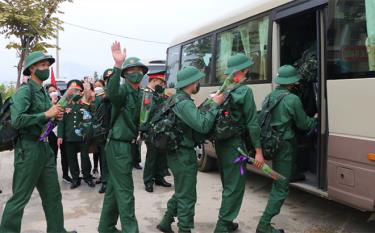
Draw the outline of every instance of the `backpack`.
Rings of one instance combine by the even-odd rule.
[[[230,92],[241,86],[239,85],[233,88],[226,93],[225,100],[223,104],[219,106],[218,114],[217,114],[214,125],[210,131],[207,135],[201,135],[199,139],[203,142],[205,138],[211,141],[219,141],[228,139],[234,136],[243,134],[245,129],[243,125],[239,122],[234,120],[232,117],[230,105]],[[207,111],[211,107],[207,104],[206,104],[209,99],[206,99],[198,108],[204,112]]]
[[[103,143],[105,142],[111,126],[110,124],[111,114],[111,104],[108,99],[104,98],[102,99],[101,99],[99,104],[94,113],[90,130],[91,130],[90,135],[90,141],[94,143]]]
[[[144,138],[146,143],[150,144],[156,148],[160,150],[173,151],[177,150],[182,140],[183,136],[183,130],[178,126],[177,121],[177,117],[172,109],[175,105],[181,101],[189,99],[185,96],[175,96],[167,99],[163,104],[162,108],[153,116],[149,122],[146,130],[144,130]]]
[[[290,93],[281,93],[271,104],[270,95],[266,98],[262,106],[262,109],[258,116],[259,124],[261,129],[260,136],[260,140],[263,152],[263,155],[266,160],[271,160],[275,157],[275,152],[280,148],[282,141],[282,137],[284,132],[280,132],[271,126],[272,110],[280,103],[283,98]]]
[[[0,152],[8,150],[13,150],[15,146],[16,141],[19,135],[19,133],[11,124],[11,116],[10,107],[12,103],[11,102],[11,97],[10,97],[5,100],[3,105],[0,110]],[[27,84],[22,84],[28,86],[30,94],[30,105],[29,110],[33,104],[35,93],[30,83],[28,81]]]

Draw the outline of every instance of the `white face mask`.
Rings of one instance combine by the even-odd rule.
[[[59,95],[59,92],[57,91],[56,91],[49,93],[49,94],[51,98],[56,97],[60,96]]]
[[[104,89],[101,87],[95,87],[94,89],[95,95],[100,95],[104,93]]]

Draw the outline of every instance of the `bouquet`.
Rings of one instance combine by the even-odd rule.
[[[237,157],[233,163],[241,165],[240,166],[240,171],[241,175],[243,175],[245,171],[244,165],[246,165],[246,163],[253,164],[254,164],[255,160],[255,159],[251,157],[246,153],[239,147],[238,146],[237,150],[240,154],[241,155]],[[282,180],[286,179],[284,176],[275,171],[265,163],[264,163],[261,168],[260,168],[262,172],[271,178],[275,180],[284,179]]]
[[[143,95],[142,103],[140,113],[140,125],[142,125],[148,122],[150,115],[151,110],[153,101],[153,94],[151,90],[147,89],[145,89]]]
[[[212,104],[213,100],[212,101],[212,96],[218,94],[224,93],[226,99],[230,92],[236,88],[246,80],[246,77],[242,77],[242,75],[237,75],[233,74],[236,72],[233,72],[226,78],[221,86],[216,93],[213,94],[202,103],[200,107],[203,109],[208,106]]]
[[[75,88],[72,88],[68,89],[57,103],[57,105],[58,105],[65,109],[70,103],[80,97],[80,90]],[[47,123],[43,128],[42,132],[39,138],[39,141],[45,141],[46,139],[49,135],[56,125],[56,123],[55,119],[50,119]]]

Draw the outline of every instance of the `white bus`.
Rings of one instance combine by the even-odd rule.
[[[232,54],[243,53],[252,58],[255,62],[252,68],[252,78],[248,83],[253,90],[258,111],[264,98],[276,85],[271,81],[280,66],[286,64],[294,64],[306,55],[306,50],[315,54],[316,74],[309,94],[305,93],[308,97],[303,103],[307,112],[316,110],[319,114],[319,131],[316,137],[299,136],[298,159],[297,163],[299,172],[305,173],[306,180],[290,184],[315,194],[367,211],[375,210],[375,93],[375,0],[261,0],[258,5],[252,5],[238,13],[220,19],[179,37],[174,40],[167,51],[167,74],[169,87],[173,87],[176,81],[176,72],[185,65],[192,65],[204,71],[208,77],[202,81],[203,88],[196,100],[198,105],[211,92],[217,89],[225,77],[223,73],[228,59]],[[208,170],[216,154],[210,143],[205,143],[198,154],[200,170]]]

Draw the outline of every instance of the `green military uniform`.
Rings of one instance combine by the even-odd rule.
[[[64,115],[63,120],[59,122],[58,127],[58,138],[62,138],[64,142],[65,150],[68,158],[70,173],[71,173],[73,182],[71,185],[80,184],[80,177],[79,179],[80,172],[77,155],[80,151],[81,164],[83,179],[87,182],[92,183],[91,168],[91,164],[89,156],[89,146],[82,135],[79,135],[75,132],[82,127],[81,123],[83,119],[83,115],[82,110],[93,112],[91,105],[84,103],[81,101],[77,103],[71,103],[66,107]]]
[[[166,170],[168,169],[167,162],[166,151],[162,151],[158,150],[151,144],[146,142],[147,147],[147,151],[145,164],[143,176],[144,183],[146,186],[154,183],[154,180],[159,181],[163,179],[166,174]],[[161,95],[154,90],[148,87],[145,87],[150,91],[151,91],[153,95],[152,106],[149,118],[150,120],[154,116],[156,111],[159,110],[167,98],[165,95]]]
[[[267,206],[261,218],[257,228],[257,233],[277,233],[282,231],[280,231],[272,227],[270,223],[272,218],[280,212],[281,207],[289,192],[289,181],[294,172],[295,168],[296,152],[297,147],[294,126],[302,130],[310,130],[314,128],[316,124],[316,120],[307,116],[303,109],[303,107],[299,97],[289,91],[285,85],[289,85],[298,82],[300,78],[295,69],[291,65],[280,66],[276,80],[276,83],[282,85],[278,87],[266,98],[270,98],[270,101],[274,100],[285,93],[290,93],[281,100],[281,101],[272,111],[271,125],[280,132],[284,132],[282,136],[283,142],[276,153],[272,162],[273,169],[283,175],[287,179],[273,181],[273,183]]]
[[[2,217],[0,228],[0,233],[13,233],[20,232],[21,228],[21,222],[24,209],[36,187],[42,200],[43,207],[47,223],[47,232],[52,233],[62,233],[67,231],[64,228],[63,209],[61,199],[62,198],[58,180],[54,155],[47,141],[39,141],[43,127],[47,122],[44,112],[52,106],[48,95],[42,86],[30,79],[29,82],[34,92],[34,97],[32,101],[29,89],[26,85],[21,86],[12,97],[11,114],[11,122],[14,128],[19,130],[20,135],[15,146],[14,171],[13,180],[13,194],[6,205]],[[41,52],[33,52],[27,57],[24,71],[24,75],[30,75],[29,67],[32,65],[44,60],[49,60],[51,65],[55,60],[50,56],[45,55]]]
[[[244,130],[239,132],[228,139],[215,141],[215,147],[218,158],[218,163],[223,187],[221,207],[219,213],[218,219],[215,230],[215,233],[221,233],[232,232],[239,225],[234,225],[233,220],[238,216],[241,206],[245,189],[245,176],[242,176],[239,171],[237,166],[233,162],[238,155],[236,148],[240,146],[243,149],[246,143],[245,138],[245,134],[250,135],[251,145],[255,148],[260,148],[260,128],[258,122],[256,106],[251,88],[241,84],[241,86],[231,91],[227,100],[225,100],[230,102],[224,104],[228,106],[231,117],[234,122],[239,122]],[[225,73],[228,75],[247,68],[251,66],[253,62],[243,54],[239,54],[231,57],[228,61],[228,68]]]
[[[103,233],[119,232],[115,227],[116,226],[119,216],[122,228],[122,232],[131,233],[135,233],[139,232],[137,220],[135,215],[134,200],[134,187],[132,175],[133,162],[132,153],[132,142],[138,137],[138,130],[141,98],[142,94],[141,89],[134,89],[129,82],[130,78],[125,75],[127,80],[124,84],[120,85],[120,76],[123,71],[132,66],[142,67],[145,75],[147,68],[136,58],[131,57],[125,60],[124,66],[124,70],[114,67],[112,75],[108,82],[106,92],[107,96],[112,104],[112,112],[111,117],[113,122],[113,126],[108,136],[106,147],[106,154],[109,172],[107,187],[104,199],[98,230]]]
[[[194,132],[204,133],[208,133],[213,125],[218,109],[218,105],[213,103],[210,109],[205,114],[197,109],[193,101],[188,94],[181,90],[177,90],[177,93],[171,98],[186,99],[177,103],[172,109],[177,117],[177,125],[181,128],[184,133],[181,143],[177,150],[173,152],[168,152],[167,157],[168,165],[174,177],[175,192],[171,199],[168,201],[167,210],[158,228],[167,232],[171,232],[170,224],[174,221],[174,216],[177,216],[179,233],[191,232],[194,227],[195,206],[197,197],[196,193],[197,171],[197,164],[195,151],[194,149],[195,143],[193,139]],[[178,81],[176,87],[177,89],[185,87],[205,77],[205,74],[194,67],[189,66],[178,72],[177,77]]]

